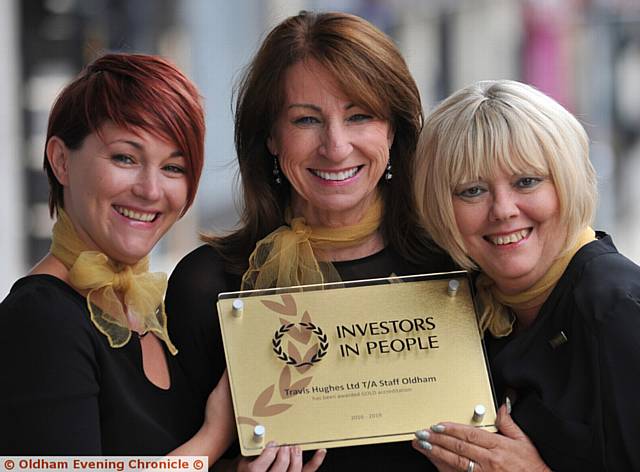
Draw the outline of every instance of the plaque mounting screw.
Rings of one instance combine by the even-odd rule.
[[[456,295],[460,285],[460,281],[453,279],[448,282],[448,284],[447,291],[449,296],[454,296]]]
[[[255,442],[260,443],[264,441],[265,434],[266,430],[264,426],[259,424],[254,427],[253,434],[253,438]]]
[[[486,410],[485,406],[481,404],[479,404],[474,407],[474,410],[472,420],[474,422],[481,422],[485,416]]]
[[[243,314],[244,305],[243,301],[240,299],[234,299],[232,303],[233,314],[235,317],[239,317]]]

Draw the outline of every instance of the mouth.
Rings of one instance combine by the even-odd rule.
[[[487,241],[497,246],[503,246],[517,243],[527,238],[532,233],[532,228],[526,228],[508,234],[494,235],[489,235],[482,237]]]
[[[123,216],[133,221],[146,222],[144,223],[152,222],[158,217],[159,213],[155,212],[145,212],[135,211],[131,209],[121,206],[113,205],[114,210]]]
[[[327,181],[338,182],[345,181],[352,178],[359,173],[359,171],[365,166],[363,165],[358,166],[343,170],[333,172],[325,171],[318,169],[308,169],[312,174],[322,179]]]

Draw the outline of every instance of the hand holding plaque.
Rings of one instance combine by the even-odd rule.
[[[296,444],[305,449],[410,440],[416,428],[445,419],[493,430],[496,412],[468,280],[465,271],[431,276],[416,276],[347,283],[324,289],[308,286],[303,289],[229,293],[221,295],[218,305],[242,455],[257,455],[269,440],[283,444]]]

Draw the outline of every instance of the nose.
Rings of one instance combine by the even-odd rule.
[[[328,123],[323,132],[320,149],[320,154],[329,159],[329,160],[338,161],[342,160],[349,156],[353,150],[353,146],[351,142],[349,131],[343,123],[339,122]]]
[[[132,193],[137,197],[147,201],[154,201],[159,199],[162,193],[160,180],[162,177],[159,172],[154,171],[152,168],[147,168],[138,173],[136,180],[132,188]]]
[[[506,189],[502,188],[494,189],[493,194],[493,198],[490,210],[490,220],[497,221],[506,220],[516,216],[519,214],[519,209],[516,195],[514,193],[511,188]]]

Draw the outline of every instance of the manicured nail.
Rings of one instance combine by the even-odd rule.
[[[429,431],[425,430],[420,430],[416,432],[415,431],[415,436],[420,440],[428,440],[430,436],[430,435]]]
[[[431,429],[433,432],[440,433],[444,432],[445,428],[445,426],[441,424],[431,425]]]
[[[512,409],[512,404],[509,396],[506,396],[505,401],[506,409],[508,414],[511,415]]]
[[[418,446],[422,449],[425,450],[430,451],[432,450],[432,446],[431,443],[428,442],[423,440],[419,440],[418,442]]]

